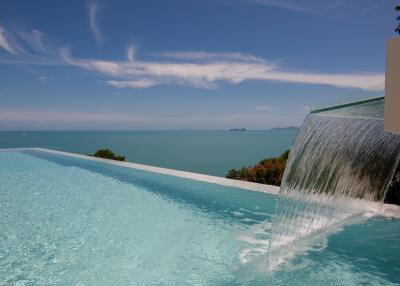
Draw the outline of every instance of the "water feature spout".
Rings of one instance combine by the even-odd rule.
[[[290,251],[289,256],[309,242],[323,233],[332,232],[347,220],[357,217],[368,211],[368,201],[383,201],[387,189],[400,158],[400,135],[385,132],[383,119],[384,101],[383,97],[355,103],[313,111],[306,119],[295,140],[291,149],[279,195],[275,213],[275,219],[272,225],[269,247],[269,269],[284,259]]]
[[[400,68],[400,38],[396,38],[388,40],[387,50],[387,54],[385,80],[385,94],[384,125],[385,131],[400,134]]]

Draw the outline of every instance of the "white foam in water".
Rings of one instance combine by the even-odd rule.
[[[371,210],[369,201],[382,201],[399,159],[400,147],[400,136],[384,132],[383,121],[379,119],[338,117],[310,114],[307,118],[292,147],[280,191],[276,209],[276,216],[272,226],[268,249],[267,269],[272,269],[300,251],[307,250],[329,233],[335,232],[348,221],[363,215]]]

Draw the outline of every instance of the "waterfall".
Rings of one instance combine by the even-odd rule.
[[[345,220],[351,217],[356,216],[365,210],[365,201],[383,201],[387,189],[399,160],[400,148],[400,136],[384,132],[382,118],[340,117],[317,113],[308,115],[291,149],[276,208],[275,219],[272,225],[269,246],[269,263],[276,264],[283,252],[297,244],[309,240],[323,232],[336,227]]]

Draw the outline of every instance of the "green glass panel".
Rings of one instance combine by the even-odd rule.
[[[355,102],[323,108],[317,109],[311,111],[312,114],[317,114],[330,116],[351,117],[372,118],[376,118],[383,119],[384,113],[384,97],[377,97],[379,98],[374,98]]]

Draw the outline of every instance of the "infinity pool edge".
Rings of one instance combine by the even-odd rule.
[[[279,191],[279,187],[277,186],[262,184],[251,182],[231,179],[209,175],[191,172],[159,167],[129,162],[124,162],[89,156],[87,155],[69,152],[55,150],[44,148],[28,147],[30,148],[0,148],[0,151],[18,151],[33,150],[75,158],[100,162],[140,170],[177,177],[210,183],[257,192],[267,193],[274,195],[278,195]],[[380,215],[388,217],[400,218],[400,206],[378,202],[366,202],[373,215]]]

